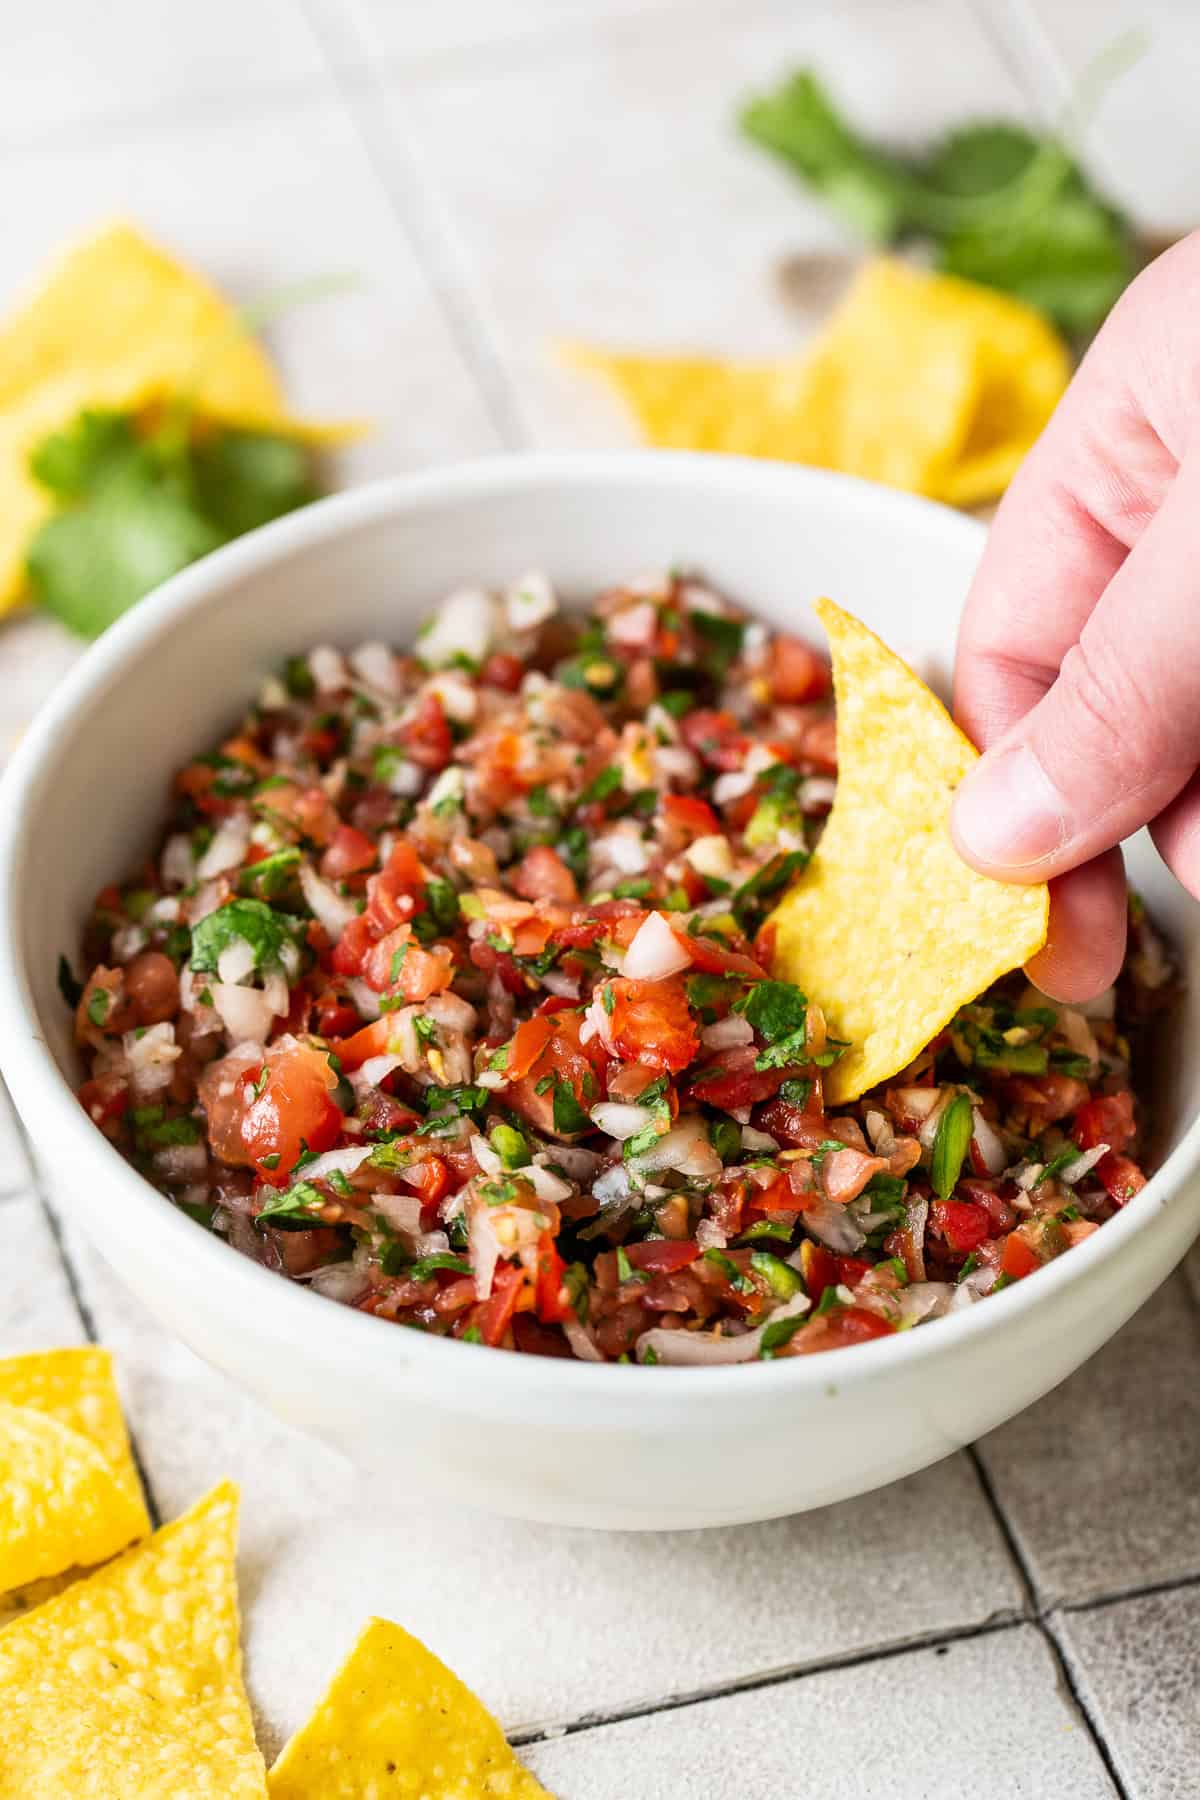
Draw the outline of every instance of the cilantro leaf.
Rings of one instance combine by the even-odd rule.
[[[80,499],[88,490],[139,456],[139,443],[130,416],[118,412],[85,409],[63,430],[53,433],[38,445],[29,458],[29,471],[39,483],[62,500]]]
[[[256,1215],[255,1224],[265,1223],[286,1230],[311,1229],[319,1222],[317,1215],[330,1202],[313,1183],[301,1180],[284,1192],[273,1195]]]
[[[799,1038],[799,1048],[803,1048],[806,1032],[808,1002],[804,993],[794,984],[768,980],[756,983],[735,1006],[735,1010],[741,1013],[768,1045]]]
[[[559,1081],[555,1087],[553,1099],[553,1122],[555,1132],[561,1135],[576,1135],[594,1129],[587,1113],[580,1105],[569,1081]]]
[[[259,970],[279,963],[285,944],[295,941],[294,933],[297,922],[261,901],[253,899],[238,899],[228,902],[196,923],[191,930],[191,966],[194,973],[209,974],[217,972],[220,953],[238,939],[249,944],[254,953],[254,969]]]
[[[295,440],[277,435],[239,430],[225,430],[199,440],[191,453],[194,494],[198,508],[225,539],[232,539],[314,500],[320,495],[311,475],[311,458],[306,448]]]
[[[758,97],[744,108],[740,123],[747,136],[783,160],[810,185],[854,231],[872,242],[884,244],[894,241],[905,221],[907,170],[901,161],[867,143],[840,114],[826,89],[811,70],[799,70],[772,93]]]

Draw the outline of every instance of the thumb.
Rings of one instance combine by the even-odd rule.
[[[1110,581],[1045,696],[986,753],[964,780],[955,799],[951,826],[960,855],[982,872],[1003,879],[1034,882],[1062,874],[1110,848],[1157,815],[1182,788],[1200,760],[1200,475],[1200,463],[1186,459],[1156,516]]]

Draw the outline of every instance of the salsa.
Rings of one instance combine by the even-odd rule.
[[[971,1004],[900,1075],[852,1104],[827,1113],[822,1082],[842,1051],[815,996],[770,976],[770,912],[815,845],[835,792],[837,753],[829,665],[800,638],[768,631],[703,582],[678,574],[641,578],[598,595],[585,617],[565,613],[547,577],[533,572],[501,594],[466,588],[449,596],[409,653],[371,642],[347,654],[325,645],[287,661],[234,733],[176,774],[162,846],[135,876],[98,894],[84,943],[86,982],[61,969],[88,1072],[79,1097],[99,1129],[183,1211],[245,1255],[344,1304],[414,1329],[537,1355],[662,1364],[736,1362],[804,1355],[887,1335],[973,1304],[1085,1240],[1144,1186],[1132,1063],[1141,1029],[1169,997],[1173,972],[1141,905],[1131,899],[1129,954],[1116,988],[1082,1009],[1056,1005],[1014,975]]]

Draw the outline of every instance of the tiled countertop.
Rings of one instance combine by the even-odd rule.
[[[97,1338],[118,1352],[129,1416],[155,1508],[172,1517],[223,1473],[243,1486],[242,1586],[250,1687],[268,1754],[300,1720],[368,1612],[392,1615],[425,1639],[495,1708],[541,1778],[565,1800],[792,1800],[793,1795],[1178,1800],[1199,1794],[1200,1290],[1186,1268],[1076,1378],[976,1447],[885,1491],[792,1520],[711,1533],[620,1537],[509,1523],[407,1503],[270,1418],[153,1324],[91,1249],[52,1216],[0,1094],[0,1352]],[[0,22],[0,152],[5,180],[0,296],[13,292],[61,237],[118,210],[135,217],[242,295],[329,268],[359,272],[358,293],[289,318],[274,339],[297,402],[317,412],[372,415],[380,429],[343,461],[343,481],[488,451],[629,442],[609,402],[556,367],[548,347],[556,336],[761,352],[792,345],[806,326],[783,302],[772,271],[795,250],[838,247],[835,231],[795,185],[735,141],[728,119],[737,96],[798,61],[818,60],[858,115],[914,135],[969,114],[1053,109],[1071,69],[1146,9],[1053,0],[860,0],[853,5],[754,0],[225,0],[168,9],[151,0],[45,0]],[[1199,29],[1182,1],[1158,0],[1153,48],[1103,113],[1095,160],[1126,199],[1162,228],[1200,216]],[[11,742],[76,652],[51,624],[26,617],[0,627],[0,747]]]

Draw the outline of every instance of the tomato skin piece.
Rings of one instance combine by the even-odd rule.
[[[1080,1107],[1076,1115],[1072,1135],[1082,1151],[1106,1142],[1111,1152],[1124,1152],[1135,1136],[1137,1128],[1134,1116],[1134,1097],[1130,1090],[1122,1090],[1112,1095],[1095,1096]]]
[[[554,1028],[550,1021],[550,1015],[539,1014],[520,1024],[512,1041],[505,1071],[511,1080],[519,1080],[529,1073],[542,1054],[554,1035]]]
[[[1012,1280],[1016,1281],[1024,1278],[1042,1266],[1040,1260],[1024,1238],[1019,1235],[1019,1231],[1014,1231],[1005,1239],[1000,1271]]]
[[[535,1310],[539,1319],[546,1324],[559,1323],[576,1317],[564,1287],[566,1264],[558,1251],[553,1233],[547,1230],[540,1236],[537,1252],[537,1273],[535,1287]]]
[[[811,1240],[805,1239],[800,1246],[801,1274],[805,1289],[814,1307],[818,1305],[826,1288],[837,1284],[839,1278],[837,1263],[830,1249]]]
[[[608,984],[613,1000],[609,1026],[612,1042],[623,1059],[648,1065],[656,1070],[679,1073],[689,1065],[700,1049],[700,1037],[681,978],[675,976],[657,980],[633,980],[617,977]]]
[[[754,1064],[758,1053],[753,1045],[740,1045],[719,1054],[712,1063],[695,1071],[688,1085],[688,1092],[691,1097],[725,1110],[752,1106],[773,1096],[781,1083],[795,1072],[787,1069],[756,1070]]]
[[[866,1259],[849,1255],[837,1255],[835,1260],[838,1283],[847,1287],[853,1289],[861,1282],[874,1265]]]
[[[401,996],[408,1004],[421,1001],[449,986],[454,974],[453,962],[442,945],[428,951],[413,940],[410,926],[406,924],[395,928],[368,950],[362,959],[362,975],[375,992]]]
[[[348,1037],[336,1040],[331,1046],[345,1071],[353,1071],[373,1057],[387,1054],[392,1022],[385,1016],[362,1027]]]
[[[870,1309],[852,1306],[829,1315],[829,1323],[833,1342],[830,1347],[840,1347],[893,1334],[895,1327]]]
[[[344,1117],[330,1096],[338,1080],[324,1053],[304,1045],[295,1045],[267,1055],[265,1086],[243,1111],[238,1131],[248,1158],[263,1179],[275,1185],[292,1172],[305,1147],[318,1153],[333,1147],[341,1133]],[[250,1070],[242,1079],[243,1087],[262,1079],[262,1067]]]
[[[321,858],[320,873],[328,880],[336,881],[374,867],[377,860],[377,848],[370,838],[353,826],[344,823],[339,825]]]
[[[493,652],[484,663],[480,678],[483,684],[496,687],[506,692],[515,693],[519,690],[526,671],[526,665],[516,656],[502,652]]]
[[[694,1240],[678,1240],[662,1239],[625,1245],[626,1258],[634,1269],[651,1274],[668,1274],[675,1273],[697,1261],[700,1255],[699,1245]]]
[[[537,845],[530,849],[523,858],[511,883],[515,892],[530,902],[548,901],[564,904],[574,904],[578,899],[578,890],[573,874],[554,849],[546,845]]]
[[[409,756],[417,764],[431,771],[441,771],[450,760],[453,748],[453,739],[443,706],[437,695],[427,692],[422,696],[412,717],[400,733]]]
[[[726,772],[739,770],[750,743],[732,712],[707,709],[697,709],[687,714],[681,722],[681,734],[687,746],[710,767]]]
[[[931,1203],[930,1216],[933,1229],[942,1236],[953,1251],[966,1254],[978,1248],[990,1236],[991,1220],[987,1209],[978,1202],[936,1199]]]
[[[336,973],[348,976],[357,976],[361,974],[363,962],[374,941],[371,922],[364,914],[353,918],[345,928],[339,941],[332,951],[331,966]]]
[[[600,1074],[604,1059],[603,1049],[595,1038],[586,1047],[580,1044],[581,1015],[572,1008],[526,1021],[519,1029],[510,1052],[509,1069],[524,1070],[507,1088],[507,1104],[545,1135],[561,1138],[566,1135],[556,1127],[554,1116],[555,1091],[560,1083],[568,1085],[578,1105],[586,1112],[604,1094]],[[545,1090],[539,1094],[538,1087],[545,1081]]]
[[[407,840],[401,839],[395,845],[383,870],[369,880],[367,886],[368,900],[365,915],[376,937],[381,937],[401,924],[408,923],[415,914],[425,909],[425,882],[416,852]]]
[[[691,935],[667,919],[672,931],[683,948],[689,953],[694,968],[702,972],[718,974],[743,974],[759,980],[767,980],[767,973],[756,960],[744,953],[724,948],[712,939]]]
[[[697,796],[668,793],[661,801],[661,813],[666,823],[691,838],[720,834],[722,828],[719,819],[709,804]]]
[[[1124,1205],[1146,1186],[1147,1178],[1138,1165],[1126,1156],[1110,1151],[1097,1164],[1096,1171],[1111,1198],[1119,1204]]]
[[[822,699],[829,694],[832,683],[832,673],[828,661],[802,639],[786,634],[778,634],[772,642],[768,679],[774,699],[787,703],[800,704]]]
[[[499,1345],[508,1329],[526,1283],[526,1272],[520,1264],[499,1265],[494,1275],[492,1293],[484,1305],[480,1319],[480,1329],[485,1343],[493,1348]]]

